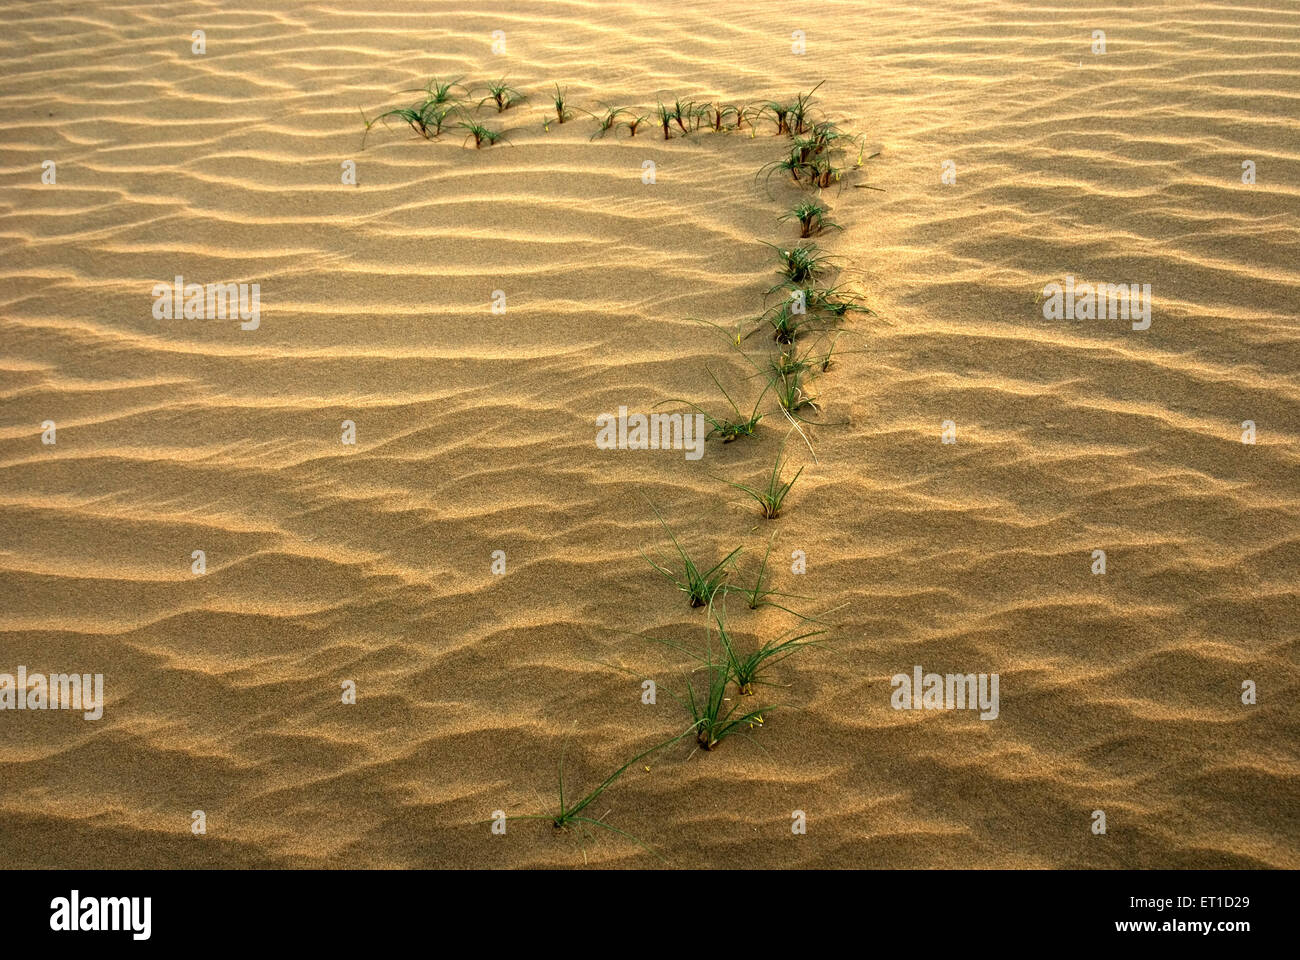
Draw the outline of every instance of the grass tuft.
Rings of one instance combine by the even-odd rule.
[[[832,183],[838,182],[842,179],[843,172],[840,168],[836,167],[829,156],[819,156],[810,163],[811,182],[820,189],[830,187]]]
[[[667,140],[671,138],[670,127],[673,120],[673,110],[662,102],[658,102],[655,116],[663,134],[663,139]]]
[[[744,492],[757,501],[761,509],[762,516],[766,519],[775,519],[779,517],[789,493],[805,467],[801,467],[789,481],[781,480],[781,474],[785,461],[784,453],[785,441],[783,439],[772,471],[763,488],[756,488],[731,481],[721,481]]]
[[[734,559],[743,549],[738,547],[716,564],[702,572],[681,546],[658,510],[650,503],[651,508],[667,533],[682,563],[682,572],[678,574],[668,569],[669,558],[661,557],[665,562],[661,565],[642,552],[643,558],[687,596],[691,607],[707,606],[722,588]]]
[[[557,83],[555,86],[555,92],[552,98],[553,104],[556,114],[556,122],[562,124],[572,118],[572,114],[568,107],[567,89],[561,89]]]
[[[740,123],[740,109],[733,105],[717,103],[704,105],[705,117],[711,129],[716,132],[722,132],[728,129],[728,120],[734,121],[734,125],[738,130]]]
[[[816,408],[817,404],[814,397],[806,391],[805,380],[808,370],[797,368],[778,373],[769,381],[775,393],[779,405],[784,411],[793,416],[805,408]]]
[[[796,309],[796,302],[792,299],[783,299],[757,318],[760,326],[755,329],[762,329],[761,323],[765,322],[770,325],[773,331],[773,339],[782,344],[791,344],[808,328],[814,327],[816,315],[806,310],[801,312]],[[747,337],[752,335],[755,331],[751,330]]]
[[[616,131],[620,124],[619,117],[623,114],[629,112],[626,108],[607,108],[603,115],[599,115],[583,110],[596,121],[599,127],[590,139],[603,138],[605,134],[611,131]]]
[[[770,185],[771,177],[778,173],[788,173],[794,183],[803,183],[800,179],[800,171],[806,172],[811,183],[812,176],[811,167],[804,159],[800,150],[795,148],[786,156],[763,165],[755,175],[755,179],[762,177],[764,181],[764,185],[770,195]]]
[[[675,100],[671,113],[671,117],[683,134],[687,134],[698,125],[698,116],[694,101],[685,101]],[[694,123],[693,127],[688,128],[687,123]]]
[[[812,287],[806,291],[806,304],[808,310],[820,316],[827,317],[835,321],[840,321],[846,318],[849,313],[854,312],[875,316],[874,311],[862,304],[860,295],[845,292],[843,284],[832,287]]]
[[[413,88],[404,92],[425,92],[425,102],[437,105],[454,105],[457,98],[452,96],[452,90],[458,87],[465,89],[461,83],[462,77],[457,77],[448,81],[440,81],[435,75],[423,88]]]
[[[840,226],[827,218],[827,207],[814,200],[802,200],[789,212],[778,219],[782,222],[793,220],[798,221],[800,228],[800,238],[807,238],[817,235],[830,228],[842,229]]]
[[[789,104],[776,101],[768,101],[760,107],[758,115],[769,114],[777,125],[776,134],[781,135],[789,132],[788,117],[791,108]]]
[[[782,275],[782,281],[770,289],[768,294],[783,287],[800,288],[813,283],[829,270],[830,257],[822,252],[814,242],[809,244],[783,248],[770,244],[776,250],[778,257],[778,270]]]
[[[772,685],[760,677],[766,669],[794,654],[798,649],[818,642],[809,638],[827,634],[827,630],[815,630],[794,636],[783,634],[775,639],[764,642],[756,649],[744,655],[738,652],[725,623],[725,611],[714,610],[720,638],[730,677],[743,697],[751,695],[756,684]]]
[[[821,80],[808,93],[797,95],[796,101],[788,109],[787,127],[789,132],[796,135],[805,133],[808,128],[811,101],[815,92],[826,80]]]
[[[707,676],[707,685],[698,696],[694,686],[687,677],[688,699],[686,703],[692,717],[698,746],[709,752],[730,735],[740,733],[764,722],[763,714],[772,710],[770,706],[741,712],[740,702],[733,702],[726,694],[733,674],[726,660],[714,660],[710,650],[703,667]]]
[[[495,103],[498,114],[522,102],[527,98],[508,84],[504,78],[488,84],[484,87],[488,95],[479,101],[479,106],[490,101]]]
[[[467,134],[464,142],[468,142],[472,137],[476,149],[480,149],[485,145],[492,146],[500,142],[508,142],[504,132],[491,130],[475,120],[460,121],[457,126],[466,130]]]
[[[720,436],[724,444],[743,437],[752,437],[763,415],[759,411],[759,406],[770,385],[761,392],[749,415],[745,416],[710,369],[706,366],[707,372],[732,409],[735,419],[714,417],[698,404],[678,398],[671,398],[660,403],[679,403],[689,406],[702,415],[712,428],[706,437]]]
[[[452,106],[442,105],[430,100],[405,108],[396,108],[378,115],[372,119],[367,119],[362,111],[365,128],[361,145],[363,150],[370,130],[377,123],[383,122],[386,127],[390,118],[398,119],[408,124],[412,130],[425,139],[432,139],[440,135],[447,119],[455,108]]]
[[[628,111],[629,118],[619,122],[615,128],[615,136],[618,128],[627,128],[630,137],[635,137],[642,124],[649,119],[649,115],[632,115],[632,111]]]
[[[555,829],[560,830],[575,825],[593,826],[602,828],[631,840],[653,854],[653,849],[636,837],[605,822],[602,818],[586,816],[583,812],[634,764],[649,755],[684,738],[695,730],[693,726],[677,736],[651,747],[629,760],[611,774],[594,789],[573,803],[566,802],[563,770],[564,754],[567,747],[567,739],[562,749],[558,767],[559,791],[558,811],[553,814],[539,814],[508,817],[506,821],[529,820],[549,820]]]
[[[768,562],[776,535],[774,531],[758,569],[753,587],[746,587],[738,585],[727,585],[725,594],[737,593],[744,597],[747,606],[753,611],[762,606],[772,606],[805,620],[813,619],[769,599],[773,597],[788,599],[808,600],[808,597],[776,591],[765,584]]]

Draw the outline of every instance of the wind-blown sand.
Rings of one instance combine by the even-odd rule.
[[[738,545],[751,572],[775,528],[776,588],[808,596],[805,611],[844,605],[833,641],[776,666],[769,723],[707,755],[681,742],[636,765],[591,808],[680,867],[1300,867],[1297,436],[1300,411],[1300,12],[1291,0],[1212,4],[938,4],[721,5],[628,3],[283,5],[4,4],[0,57],[0,391],[0,670],[103,672],[105,715],[0,712],[0,861],[11,866],[655,866],[658,859],[605,830],[588,839],[525,820],[494,837],[481,820],[551,810],[561,749],[571,792],[588,790],[636,752],[683,730],[681,656],[619,631],[695,640],[706,622],[639,555],[668,545],[644,497],[658,505],[690,551],[714,560]],[[541,129],[555,81],[579,108],[694,96],[745,101],[803,91],[825,77],[817,103],[883,153],[863,169],[874,190],[828,191],[839,231],[821,239],[882,319],[855,318],[840,346],[856,348],[814,384],[827,425],[788,449],[805,471],[774,525],[715,477],[753,482],[770,466],[784,429],[770,414],[757,441],[709,445],[705,457],[596,449],[595,416],[685,396],[719,407],[706,363],[746,406],[758,389],[738,355],[694,317],[729,325],[758,313],[792,189],[753,180],[783,142],[770,134],[590,141],[590,119]],[[512,80],[532,99],[505,117],[513,145],[479,151],[376,128],[362,152],[360,114],[403,103],[433,74]],[[1152,325],[1043,319],[1039,291],[1063,277],[1153,285]],[[890,709],[890,677],[925,670],[1000,674],[1000,715]],[[153,319],[151,288],[180,274],[192,282],[260,282],[262,322]],[[748,642],[787,628],[789,616],[731,603],[732,627]],[[657,706],[641,704],[640,672],[662,684]],[[342,161],[356,161],[359,186],[340,184]],[[807,31],[808,53],[790,54],[791,30]],[[789,574],[792,550],[806,551],[807,574]],[[190,53],[191,30],[206,30],[207,54]],[[57,186],[40,183],[42,161],[57,162]],[[792,810],[807,812],[807,835],[791,834]],[[1258,705],[1241,704],[1242,681],[1258,684]],[[489,573],[492,551],[506,551],[506,575]],[[1107,574],[1092,575],[1092,550],[1106,550]],[[191,575],[193,550],[206,551],[208,573]],[[1241,183],[1242,160],[1257,163],[1258,184]],[[940,444],[942,421],[956,422],[958,443]]]

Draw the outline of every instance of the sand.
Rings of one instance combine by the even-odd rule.
[[[774,584],[808,612],[839,607],[831,640],[773,668],[768,723],[705,754],[683,741],[637,764],[590,808],[677,867],[1300,867],[1297,436],[1300,413],[1300,11],[1288,0],[1236,4],[918,3],[711,6],[677,3],[216,5],[4,4],[0,69],[0,391],[0,670],[104,673],[105,715],[0,712],[0,863],[26,867],[643,867],[662,863],[629,840],[517,820],[495,837],[483,820],[551,810],[561,751],[571,797],[689,722],[678,704],[686,658],[626,632],[699,642],[706,622],[639,555],[668,547],[647,498],[702,559],[745,547],[738,569],[752,572],[775,528]],[[882,155],[828,198],[840,230],[820,240],[879,316],[853,319],[842,359],[814,383],[825,425],[786,448],[804,472],[774,523],[719,480],[758,481],[786,431],[770,414],[755,441],[708,445],[706,455],[596,449],[595,416],[682,396],[720,407],[706,364],[745,405],[758,389],[739,355],[695,317],[731,326],[759,311],[793,188],[753,179],[783,142],[772,134],[590,140],[591,120],[541,127],[555,81],[585,109],[683,96],[746,101],[803,91],[824,78],[817,102]],[[376,128],[362,151],[360,114],[403,103],[433,74],[512,80],[531,100],[506,116],[512,144],[479,151]],[[1152,324],[1043,318],[1041,289],[1065,279],[1152,284]],[[891,708],[891,676],[924,670],[1000,675],[1000,714]],[[261,323],[153,317],[151,289],[173,279],[261,284]],[[745,644],[788,628],[788,615],[730,603],[731,627]],[[658,680],[657,704],[642,704],[640,673]]]

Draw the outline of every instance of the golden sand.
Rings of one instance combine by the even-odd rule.
[[[480,821],[552,808],[557,761],[567,739],[566,781],[579,792],[689,721],[668,695],[642,705],[640,673],[680,693],[683,658],[619,631],[692,639],[705,622],[639,555],[668,545],[644,498],[660,507],[690,552],[714,558],[743,545],[742,571],[755,566],[773,527],[720,478],[755,482],[785,432],[770,414],[757,441],[709,445],[705,458],[595,448],[595,416],[683,396],[718,405],[706,363],[745,406],[758,389],[743,360],[695,317],[729,326],[758,312],[793,189],[753,179],[783,142],[768,134],[595,140],[589,118],[542,129],[555,81],[584,109],[685,97],[747,101],[804,90],[881,153],[852,186],[826,194],[842,230],[821,240],[880,317],[853,319],[841,362],[815,382],[825,425],[788,449],[805,470],[776,526],[776,586],[840,611],[834,641],[776,666],[769,723],[705,755],[682,742],[636,765],[591,808],[680,867],[1300,867],[1297,666],[1300,170],[1300,12],[1294,3],[1089,5],[988,2],[709,6],[683,2],[274,4],[217,5],[7,4],[0,12],[0,300],[4,347],[0,378],[0,669],[103,672],[105,716],[0,712],[0,861],[11,866],[645,866],[659,863],[630,841],[520,821],[496,837]],[[361,114],[403,103],[433,74],[512,80],[531,100],[505,116],[512,144],[479,151],[376,128],[361,151]],[[1000,716],[891,709],[891,677],[914,667],[1001,675]],[[1067,277],[1153,285],[1153,324],[1043,319],[1043,285]],[[259,282],[262,323],[153,318],[151,288],[179,274],[193,282]],[[733,605],[732,626],[747,642],[787,628],[788,615]],[[1258,684],[1259,703],[1241,704],[1242,681]],[[340,444],[342,421],[355,421],[357,445]],[[492,551],[506,551],[506,575],[490,573]],[[191,30],[206,31],[206,54],[191,53]]]

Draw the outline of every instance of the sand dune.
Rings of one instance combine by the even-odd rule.
[[[632,768],[593,809],[681,867],[1300,867],[1298,426],[1300,422],[1300,13],[1293,3],[825,3],[797,14],[777,4],[634,3],[271,5],[99,6],[6,3],[0,49],[0,396],[0,670],[103,672],[105,717],[0,712],[0,859],[13,866],[637,867],[660,863],[632,842],[519,822],[493,837],[482,820],[550,809],[561,750],[572,789],[585,789],[689,720],[668,695],[644,706],[638,674],[680,693],[684,658],[625,632],[696,640],[706,622],[639,555],[668,545],[646,499],[660,508],[690,551],[754,569],[774,528],[776,588],[809,596],[805,610],[839,608],[833,641],[776,666],[769,723],[706,754],[679,742]],[[852,320],[839,362],[814,383],[825,425],[786,448],[805,471],[774,524],[716,478],[757,481],[786,431],[770,413],[756,441],[708,445],[706,456],[596,449],[595,416],[681,396],[718,404],[706,364],[745,406],[758,394],[752,369],[697,317],[728,327],[759,312],[793,187],[754,180],[783,142],[772,134],[594,140],[589,118],[542,128],[556,81],[582,109],[685,97],[748,101],[806,90],[823,78],[818,104],[880,151],[852,186],[826,193],[840,230],[821,239],[878,316]],[[479,151],[376,127],[361,150],[361,116],[403,102],[433,74],[511,80],[531,99],[506,115],[512,143]],[[1000,714],[891,709],[891,677],[918,664],[938,672],[1000,674]],[[1152,285],[1152,322],[1044,319],[1041,289],[1064,278]],[[178,275],[193,283],[259,283],[261,322],[154,318],[151,288]],[[788,628],[787,614],[732,605],[732,627],[748,643]],[[807,31],[808,53],[790,54],[793,29]],[[1258,683],[1259,704],[1241,704],[1242,681]],[[791,811],[807,812],[807,835],[791,834]],[[207,53],[191,54],[191,30],[206,31]]]

